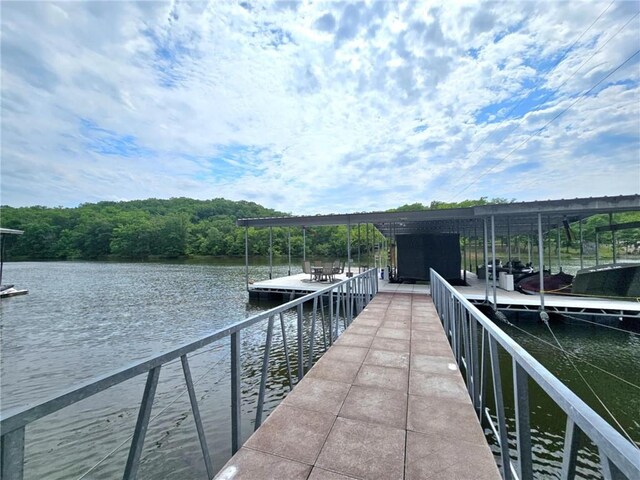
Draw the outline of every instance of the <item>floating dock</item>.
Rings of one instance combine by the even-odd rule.
[[[640,302],[632,300],[625,300],[552,294],[545,294],[545,311],[563,314],[597,315],[640,319]],[[291,298],[312,293],[327,287],[331,283],[311,281],[309,274],[296,274],[294,275],[257,282],[249,285],[249,293],[252,298],[274,298],[287,300]],[[496,307],[500,310],[527,312],[537,312],[540,308],[540,300],[538,295],[527,295],[517,291],[507,291],[497,287],[496,292]],[[485,280],[480,280],[474,273],[466,272],[466,278],[467,286],[454,286],[456,290],[463,294],[467,300],[477,305],[485,303],[486,294],[486,285]],[[422,293],[426,295],[430,294],[430,288],[428,284],[422,283],[408,284],[400,283],[390,283],[379,278],[379,291],[393,293]],[[491,279],[489,285],[489,302],[493,304],[493,293]],[[346,279],[347,273],[336,276],[335,283]],[[358,274],[358,268],[352,270],[354,274]]]
[[[499,480],[500,475],[430,297],[405,293],[378,293],[335,343],[218,474],[215,479],[336,479],[401,479],[472,478],[480,480]]]
[[[340,274],[336,274],[333,281],[313,281],[310,274],[301,273],[288,276],[265,280],[249,284],[248,289],[250,298],[272,298],[288,300],[291,297],[303,296],[323,289],[331,285],[346,280],[350,272],[346,271]],[[352,276],[360,273],[357,268],[352,270]]]

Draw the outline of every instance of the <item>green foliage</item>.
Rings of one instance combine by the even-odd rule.
[[[482,205],[511,203],[515,201],[514,199],[509,200],[504,198],[499,197],[490,199],[486,197],[482,197],[478,199],[470,199],[459,202],[452,202],[432,201],[428,207],[420,203],[406,204],[397,208],[386,210],[389,212],[416,211],[435,209],[465,208]]]
[[[110,257],[140,259],[151,257],[172,258],[188,256],[242,256],[245,252],[245,230],[236,226],[237,218],[285,216],[284,213],[265,208],[253,202],[216,199],[203,201],[184,198],[174,198],[169,200],[153,199],[124,202],[101,202],[94,204],[83,204],[76,208],[48,208],[40,206],[17,208],[2,206],[0,219],[3,227],[19,229],[25,232],[19,239],[10,238],[7,242],[7,257],[13,259],[101,259]],[[308,258],[346,258],[346,227],[315,227],[306,230],[306,250]],[[273,228],[273,256],[289,254],[289,232],[291,233],[291,256],[300,257],[303,253],[303,234],[301,228]],[[264,256],[269,254],[269,228],[248,228],[250,254]],[[355,226],[352,230],[352,251],[356,252],[359,245],[364,253],[369,244],[364,233],[359,236]]]
[[[279,216],[283,214],[251,202],[216,199],[203,201],[184,198],[174,198],[169,200],[157,199],[140,200],[125,202],[101,202],[94,204],[83,204],[76,208],[49,208],[40,206],[17,208],[2,206],[0,219],[3,227],[24,230],[24,235],[17,241],[7,242],[7,254],[9,258],[36,259],[99,259],[111,256],[138,259],[154,256],[172,258],[190,255],[244,255],[244,231],[236,227],[236,219],[246,217]],[[267,248],[262,248],[259,254],[264,254]]]
[[[240,201],[236,202],[224,199],[198,200],[183,198],[174,198],[169,200],[153,199],[124,202],[101,202],[94,204],[83,204],[76,208],[50,208],[39,206],[15,208],[3,205],[0,210],[0,222],[3,227],[24,230],[25,234],[17,238],[7,237],[6,256],[11,259],[99,259],[111,257],[141,259],[151,256],[166,258],[190,256],[243,256],[245,251],[244,229],[236,226],[237,218],[286,216],[286,214],[265,208],[253,202]],[[316,259],[346,258],[347,226],[307,227],[304,241],[301,228],[273,228],[273,256],[289,254],[289,232],[292,257],[301,257],[305,241],[307,258]],[[352,258],[359,250],[364,256],[372,244],[381,243],[381,234],[368,225],[352,225],[351,238]],[[418,203],[404,205],[390,211],[407,211],[467,207],[492,203],[510,203],[505,199],[483,198],[455,203],[433,202],[428,206]],[[248,228],[250,255],[265,256],[269,254],[269,228]],[[609,224],[608,214],[586,218],[583,223],[583,236],[586,244],[595,242],[595,227]],[[630,250],[638,249],[638,229],[616,231],[617,244]],[[613,223],[640,222],[640,212],[614,214]],[[564,233],[561,237],[563,247],[576,248],[578,236],[578,225],[574,223],[571,227],[574,241],[569,246]],[[604,246],[611,243],[611,232],[602,232],[599,236],[600,245]]]

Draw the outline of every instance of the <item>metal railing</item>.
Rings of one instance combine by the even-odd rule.
[[[24,472],[25,430],[31,423],[139,375],[148,374],[123,475],[123,479],[132,479],[136,477],[158,382],[161,367],[174,360],[180,359],[208,478],[212,478],[215,473],[208,449],[188,360],[188,354],[230,337],[231,389],[231,447],[233,454],[241,447],[241,387],[241,332],[251,326],[263,321],[267,322],[266,340],[262,366],[255,421],[255,430],[261,425],[264,408],[265,393],[275,318],[280,318],[289,386],[293,388],[286,334],[284,313],[295,309],[297,316],[297,377],[300,381],[305,373],[303,311],[305,304],[312,303],[308,350],[307,369],[311,368],[314,357],[316,325],[319,314],[323,323],[328,318],[329,345],[338,335],[340,322],[346,328],[352,320],[368,303],[378,291],[377,270],[371,269],[363,273],[221,329],[207,336],[174,349],[141,361],[111,374],[102,376],[50,399],[29,407],[12,409],[0,415],[0,480],[22,480]]]
[[[605,479],[640,479],[640,450],[624,437],[509,336],[498,327],[442,278],[438,273],[431,269],[431,294],[457,363],[465,372],[467,388],[477,415],[482,421],[483,415],[492,423],[486,403],[487,393],[486,369],[490,368],[497,421],[495,435],[499,446],[502,466],[501,473],[505,480],[516,478],[523,480],[533,478],[532,448],[528,386],[529,380],[533,380],[555,403],[567,415],[561,474],[561,479],[574,478],[576,471],[578,452],[581,437],[585,435],[598,449],[601,472]],[[513,394],[515,409],[515,430],[517,457],[517,466],[511,464],[498,351],[499,344],[512,359],[513,371]],[[490,360],[487,366],[487,349]]]

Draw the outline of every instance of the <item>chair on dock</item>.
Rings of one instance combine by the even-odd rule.
[[[322,271],[322,276],[331,282],[335,280],[334,276],[335,274],[334,268],[334,264],[332,263],[328,262],[323,264]]]
[[[303,273],[311,275],[310,276],[310,281],[313,281],[313,272],[312,270],[310,261],[304,261],[303,264]]]
[[[334,275],[343,273],[344,269],[344,262],[340,262],[339,260],[335,260],[333,264],[333,271]]]

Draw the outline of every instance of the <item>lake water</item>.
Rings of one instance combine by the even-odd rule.
[[[272,304],[248,302],[243,261],[153,263],[73,262],[23,262],[5,264],[5,280],[30,291],[29,295],[3,300],[0,306],[2,333],[0,401],[3,410],[40,401],[99,375],[110,373],[138,360],[205,335],[274,306]],[[27,429],[26,478],[75,479],[80,477],[120,444],[124,445],[83,478],[107,479],[121,477],[145,379],[143,375],[34,423]],[[621,377],[623,382],[579,361],[575,362],[595,390],[636,442],[640,440],[640,343],[638,335],[577,322],[552,326],[563,347],[602,369]],[[187,395],[180,396],[185,386],[178,361],[162,369],[138,478],[206,478]],[[189,356],[214,468],[219,469],[230,455],[229,344],[223,341]],[[542,394],[532,389],[532,423],[536,446],[536,470],[538,478],[558,478],[565,420]],[[564,357],[541,340],[553,341],[544,326],[531,319],[512,320],[521,329],[500,325],[604,416],[604,411]],[[242,338],[243,437],[250,436],[266,327],[262,324],[254,326]],[[276,328],[266,403],[267,413],[288,393],[281,336]],[[580,471],[582,478],[597,478],[594,455],[587,447]],[[249,277],[257,280],[267,278],[269,267],[252,259]],[[290,340],[294,339],[295,316],[286,316]],[[287,275],[288,265],[275,265],[273,276]],[[509,391],[509,369],[505,363],[505,391]]]

